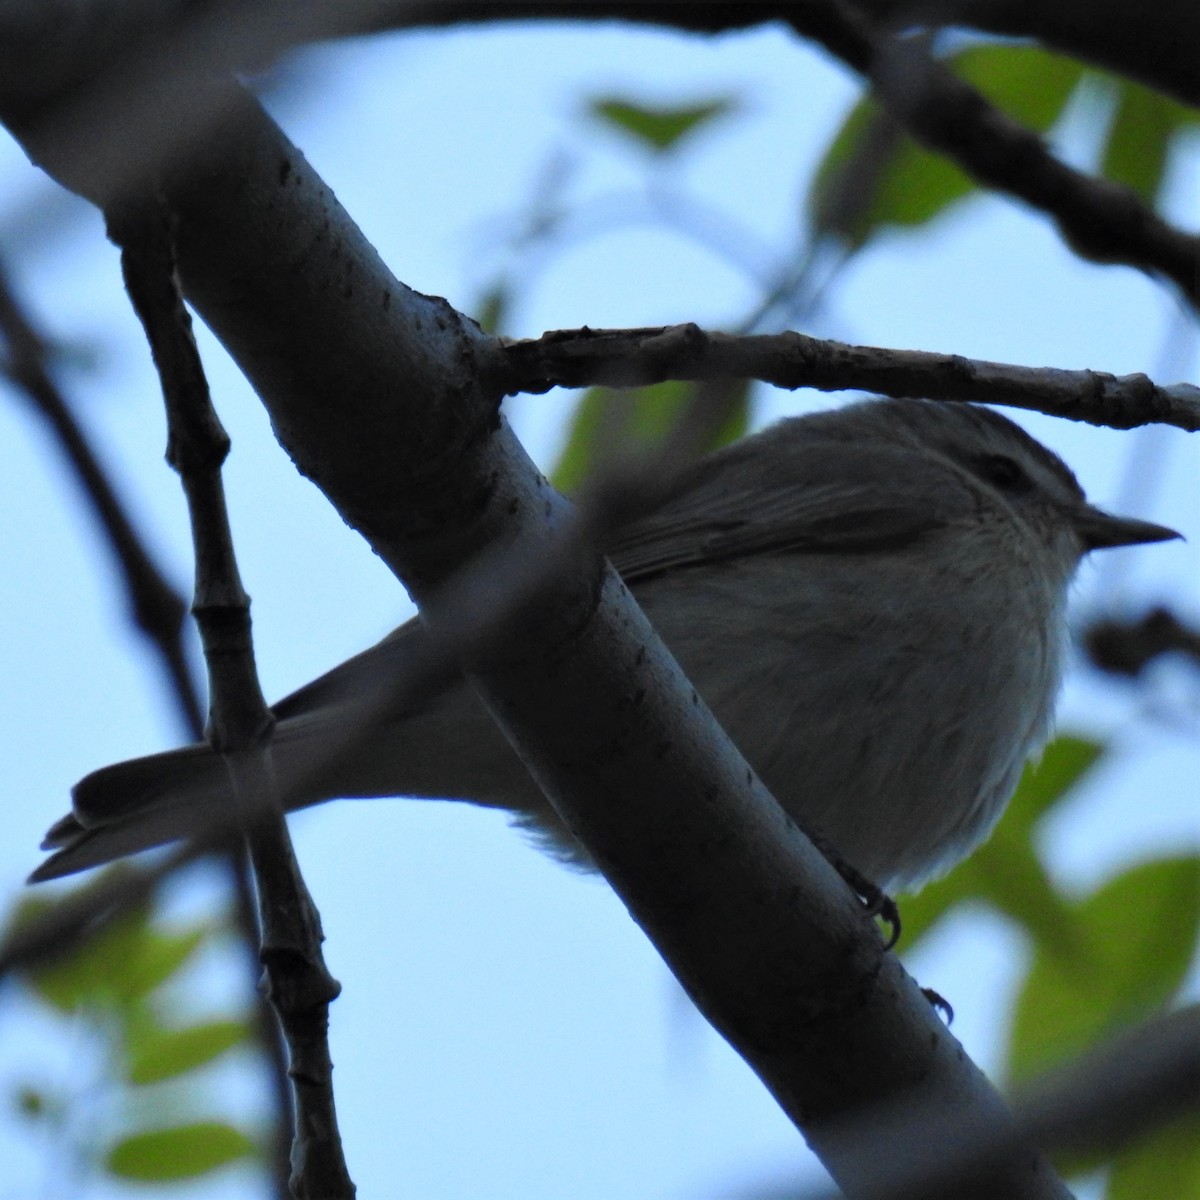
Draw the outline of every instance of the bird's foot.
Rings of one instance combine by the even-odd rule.
[[[901,921],[898,907],[894,899],[880,887],[850,864],[826,838],[806,828],[805,832],[815,846],[862,902],[867,915],[872,918],[878,918],[891,928],[885,944],[885,950],[891,950],[898,942],[901,932]]]

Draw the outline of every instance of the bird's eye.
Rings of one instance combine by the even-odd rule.
[[[982,456],[976,461],[981,476],[1001,490],[1011,492],[1024,492],[1030,490],[1032,482],[1022,467],[1013,459],[1005,455],[995,454]]]

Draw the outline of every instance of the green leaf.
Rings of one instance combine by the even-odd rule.
[[[1172,1200],[1200,1200],[1200,1117],[1193,1116],[1162,1129],[1120,1154],[1114,1162],[1104,1200],[1147,1200],[1151,1198],[1168,1197]]]
[[[121,973],[119,986],[123,995],[130,999],[144,996],[163,984],[185,965],[208,936],[209,930],[203,926],[176,933],[168,933],[151,930],[137,944],[134,955]]]
[[[596,451],[596,443],[603,421],[605,407],[616,395],[613,389],[594,387],[586,390],[576,405],[569,424],[567,437],[557,463],[550,474],[551,482],[560,491],[568,494],[577,490],[587,477],[594,464]]]
[[[1105,743],[1072,734],[1060,734],[1046,745],[1038,759],[1027,764],[1005,817],[1006,823],[1015,823],[1029,828],[1067,796],[1094,767],[1106,751]]]
[[[55,1109],[55,1104],[46,1093],[39,1088],[32,1085],[25,1084],[18,1087],[15,1091],[13,1097],[13,1108],[21,1116],[28,1119],[37,1120]]]
[[[1039,943],[1028,975],[1016,1003],[1009,1057],[1010,1073],[1022,1080],[1085,1051],[1114,1029],[1151,1014],[1171,998],[1185,978],[1200,926],[1200,856],[1186,856],[1141,863],[1105,883],[1095,894],[1070,906],[1080,935],[1072,952],[1065,953],[1046,942]]]
[[[1130,187],[1152,205],[1158,198],[1171,144],[1180,132],[1200,122],[1200,114],[1159,93],[1128,80],[1109,80],[1117,91],[1116,106],[1104,149],[1102,171],[1106,177]]]
[[[971,47],[951,57],[948,63],[959,77],[976,88],[1007,115],[1033,131],[1045,134],[1056,123],[1084,74],[1082,66],[1075,60],[1045,51],[1039,47],[989,44]]]
[[[1055,888],[1038,854],[1031,832],[1015,821],[1010,827],[1003,822],[990,840],[966,865],[966,872],[974,883],[977,894],[1019,924],[1033,937],[1036,946],[1061,955],[1076,955],[1086,934],[1070,904]]]
[[[868,96],[856,104],[833,139],[815,174],[808,202],[810,227],[815,235],[837,236],[852,250],[858,249],[880,230],[891,227],[914,228],[928,223],[977,189],[974,181],[940,154],[927,150],[901,132],[895,122]],[[947,65],[1015,120],[1037,132],[1046,132],[1057,120],[1084,74],[1074,61],[1031,46],[989,45],[972,47],[947,58]]]
[[[967,864],[963,864],[947,875],[924,885],[918,893],[903,897],[900,903],[902,924],[901,947],[907,953],[951,910],[976,898],[977,890]]]
[[[868,97],[857,103],[831,144],[817,170],[808,200],[810,228],[815,236],[837,236],[851,249],[859,249],[876,233],[886,227],[916,227],[926,223],[975,189],[973,181],[945,157],[925,149],[900,132],[898,125]]]
[[[577,405],[571,421],[565,446],[551,475],[555,488],[568,493],[575,491],[598,465],[599,458],[616,450],[636,452],[649,449],[670,430],[693,395],[693,385],[676,380],[636,389],[591,388],[587,390]],[[749,382],[741,381],[733,385],[736,389],[728,420],[703,449],[713,449],[734,440],[745,432],[749,408]]]
[[[65,1013],[84,1007],[117,1007],[144,996],[165,982],[189,960],[207,936],[218,926],[212,923],[181,931],[167,931],[155,925],[154,911],[147,905],[138,905],[124,912],[54,958],[27,970],[22,977],[37,997]],[[19,905],[12,921],[15,926],[53,907],[58,901],[34,898]]]
[[[998,908],[1026,928],[1036,940],[1065,951],[1080,938],[1074,913],[1056,892],[1040,860],[1033,834],[1037,821],[1072,792],[1099,760],[1105,749],[1104,744],[1065,733],[1048,744],[1037,762],[1028,764],[1006,812],[990,839],[950,875],[926,885],[918,895],[904,898],[902,913],[904,946],[908,950],[951,909],[970,900],[981,900]]]
[[[662,153],[673,149],[685,138],[717,118],[737,110],[738,104],[734,97],[724,96],[690,105],[667,107],[640,105],[618,97],[594,98],[588,102],[588,113],[604,123],[633,138],[644,147],[656,153]]]
[[[977,894],[1021,925],[1034,939],[1037,946],[1060,955],[1075,955],[1087,936],[1072,906],[1057,892],[1041,860],[1035,839],[1036,827],[1041,818],[1063,801],[1094,767],[1104,752],[1103,744],[1073,735],[1062,735],[1047,745],[1038,761],[1027,764],[1004,817],[989,841],[969,860],[965,871],[974,882]]]
[[[145,1182],[163,1182],[197,1177],[239,1160],[256,1156],[257,1144],[244,1132],[224,1122],[197,1122],[171,1128],[147,1131],[129,1136],[116,1143],[106,1156],[105,1164],[109,1173],[120,1178]]]
[[[476,306],[476,321],[485,332],[496,334],[500,331],[506,318],[511,299],[509,290],[505,284],[497,283],[486,291]]]
[[[81,1007],[113,1003],[116,998],[116,975],[136,954],[136,947],[148,932],[149,913],[147,908],[140,906],[127,912],[96,934],[90,936],[53,961],[31,968],[25,975],[26,982],[40,998],[61,1011],[69,1012]]]
[[[250,1039],[250,1029],[244,1021],[213,1021],[173,1030],[156,1029],[144,1031],[130,1043],[127,1069],[130,1083],[144,1085],[180,1075],[212,1061],[232,1048]]]

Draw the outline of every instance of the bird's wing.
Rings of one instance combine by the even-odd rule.
[[[672,568],[760,553],[865,551],[903,545],[964,516],[973,505],[969,490],[948,470],[931,479],[928,466],[904,447],[865,447],[860,443],[788,438],[788,421],[703,460],[682,475],[661,504],[616,532],[605,548],[616,569],[630,583]],[[279,722],[357,700],[371,680],[401,678],[411,665],[416,644],[425,634],[419,619],[411,620],[371,647],[272,705]],[[770,453],[769,441],[777,439],[779,453]]]
[[[677,567],[764,553],[847,553],[886,549],[904,545],[968,516],[976,504],[970,490],[953,471],[935,468],[936,478],[930,478],[930,468],[900,448],[872,448],[870,455],[853,443],[833,442],[803,445],[778,456],[739,454],[737,445],[723,455],[704,461],[684,476],[663,504],[617,532],[606,548],[612,563],[628,583]]]
[[[349,659],[272,705],[277,720],[282,721],[334,705],[345,704],[363,700],[364,685],[369,681],[402,678],[412,667],[415,642],[424,636],[419,619],[413,619],[394,630],[379,642]],[[390,712],[378,712],[378,718],[385,719]]]

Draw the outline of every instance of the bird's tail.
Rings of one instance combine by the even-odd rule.
[[[73,812],[53,825],[42,842],[42,849],[55,852],[29,876],[32,883],[66,876],[120,857],[214,828],[231,795],[228,771],[224,760],[206,745],[196,745],[108,766],[85,776],[72,790]]]

